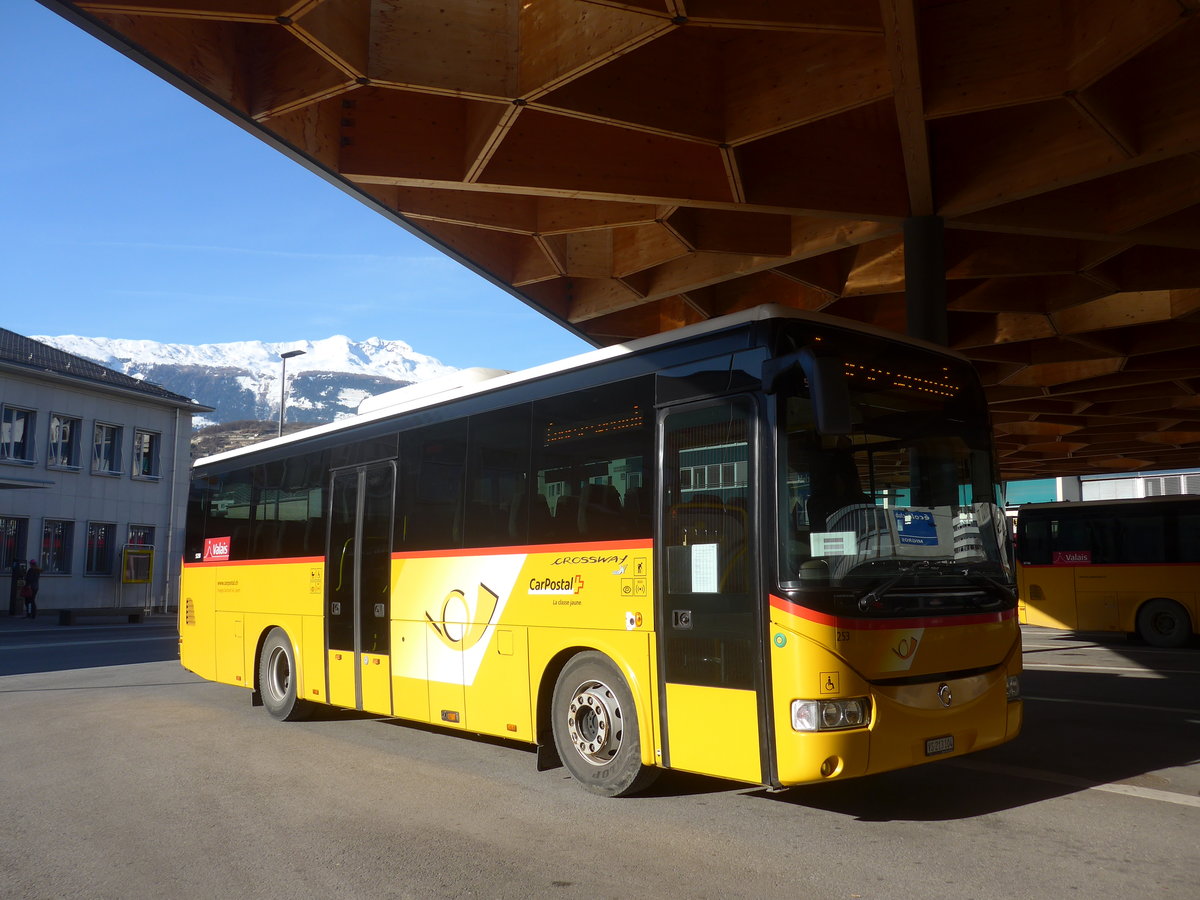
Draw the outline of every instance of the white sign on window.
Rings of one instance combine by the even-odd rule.
[[[843,556],[857,555],[856,533],[852,531],[843,531],[841,532],[815,532],[810,535],[810,548],[812,557]]]
[[[692,591],[696,593],[719,593],[718,564],[718,544],[710,543],[691,545]]]

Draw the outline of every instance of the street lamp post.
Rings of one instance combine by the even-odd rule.
[[[287,394],[286,379],[286,370],[287,360],[306,353],[306,351],[301,349],[288,351],[280,354],[280,358],[282,362],[281,381],[281,392],[279,416],[278,431],[278,436],[282,436],[285,412]]]

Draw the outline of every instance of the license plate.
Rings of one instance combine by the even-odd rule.
[[[927,739],[925,745],[925,751],[927,756],[931,756],[954,751],[954,740],[953,736],[944,736],[935,738]]]

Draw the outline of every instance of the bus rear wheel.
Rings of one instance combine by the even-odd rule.
[[[313,704],[297,697],[296,666],[292,644],[286,632],[280,628],[273,628],[267,636],[260,655],[258,673],[258,689],[264,706],[271,716],[282,721],[297,721],[308,717],[313,709]]]
[[[1145,603],[1138,612],[1136,624],[1139,636],[1152,646],[1163,648],[1179,648],[1184,646],[1191,637],[1191,623],[1187,612],[1179,603],[1167,598],[1156,598]]]
[[[614,797],[630,795],[648,787],[658,774],[657,768],[643,765],[636,709],[630,689],[616,666],[602,654],[589,650],[574,656],[565,666],[557,679],[552,700],[552,728],[559,756],[573,777],[589,791],[603,796]]]

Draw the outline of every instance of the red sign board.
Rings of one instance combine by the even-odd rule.
[[[1092,563],[1091,551],[1054,551],[1052,555],[1052,561],[1054,565],[1088,565]]]
[[[230,557],[230,549],[231,537],[219,537],[217,538],[206,538],[204,542],[203,561],[228,561]]]

